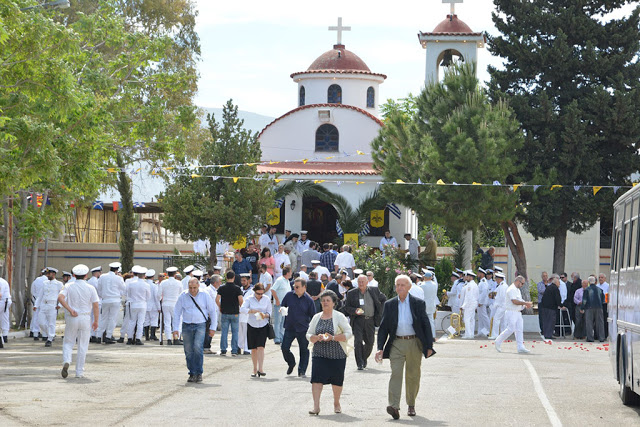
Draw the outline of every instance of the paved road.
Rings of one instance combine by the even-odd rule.
[[[276,345],[268,343],[265,367],[267,378],[250,379],[251,363],[249,356],[205,356],[204,384],[186,384],[187,373],[182,348],[150,344],[140,347],[117,344],[110,346],[90,344],[84,380],[73,378],[73,364],[68,380],[61,379],[61,343],[58,338],[51,349],[27,339],[13,339],[5,350],[0,350],[0,425],[117,425],[122,426],[207,424],[224,425],[269,425],[296,424],[313,425],[348,422],[357,425],[386,425],[392,421],[385,411],[389,371],[388,360],[380,366],[371,360],[367,371],[357,371],[353,357],[348,360],[342,404],[343,414],[333,414],[330,389],[324,391],[319,418],[306,415],[311,406],[311,386],[307,380],[285,376],[286,366]],[[504,343],[502,353],[497,353],[491,341],[484,340],[468,341],[454,340],[436,343],[437,356],[423,362],[421,389],[416,409],[419,416],[412,419],[406,416],[406,406],[401,411],[401,418],[396,424],[406,423],[422,425],[600,425],[640,425],[640,409],[621,406],[606,351],[599,345],[556,341],[552,346],[528,340],[532,355],[518,355],[514,343]]]

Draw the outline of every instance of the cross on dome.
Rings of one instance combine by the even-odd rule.
[[[349,26],[343,26],[342,23],[342,17],[338,17],[338,25],[336,26],[329,26],[328,29],[330,31],[336,31],[337,33],[337,45],[342,45],[342,32],[345,31],[351,31],[351,27]]]
[[[458,3],[463,3],[463,0],[442,0],[442,3],[447,4],[445,3],[449,3],[451,8],[450,11],[452,17],[455,13],[455,4]]]

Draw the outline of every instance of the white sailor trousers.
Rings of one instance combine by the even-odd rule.
[[[33,313],[30,327],[30,331],[36,336],[40,331],[40,322],[41,324],[40,318],[41,318],[40,314],[41,310],[38,306],[35,311]]]
[[[162,304],[162,312],[164,320],[164,326],[163,331],[167,339],[172,339],[172,323],[174,312],[174,305],[166,305]]]
[[[152,311],[147,310],[145,315],[144,326],[157,327],[159,314],[157,309],[150,310]]]
[[[11,301],[2,301],[0,308],[0,330],[3,336],[8,336],[9,329],[10,325],[10,320],[9,318],[10,314],[10,310],[12,303]]]
[[[106,303],[103,302],[99,319],[99,323],[98,334],[97,336],[101,337],[106,331],[106,337],[113,338],[113,333],[115,328],[120,307],[120,302],[116,302]]]
[[[129,327],[127,334],[128,338],[133,338],[134,330],[137,326],[136,334],[135,335],[135,339],[141,339],[143,334],[143,327],[146,311],[146,307],[139,308],[130,308]]]
[[[71,364],[73,348],[77,340],[78,345],[76,363],[76,376],[83,375],[86,356],[88,348],[91,330],[91,318],[89,313],[78,314],[78,317],[73,317],[69,314],[66,315],[66,322],[63,343],[63,363],[67,363]]]
[[[46,328],[42,331],[44,336],[45,331],[47,336],[49,341],[52,341],[55,336],[56,328],[56,322],[57,312],[55,304],[46,303],[42,305],[40,314],[46,326]]]
[[[465,309],[464,310],[465,336],[465,337],[469,338],[473,338],[475,334],[476,312],[477,304]]]
[[[477,310],[478,316],[478,332],[481,333],[481,331],[486,332],[486,335],[488,335],[490,327],[490,321],[488,309],[487,304],[480,306],[479,305]]]
[[[491,331],[491,335],[493,338],[497,337],[500,333],[504,331],[506,327],[506,322],[504,319],[505,312],[505,308],[495,303],[492,308],[492,317],[493,321]]]
[[[504,320],[506,324],[506,329],[497,337],[495,345],[498,346],[505,340],[515,332],[515,336],[518,350],[524,349],[523,332],[523,320],[521,312],[517,311],[509,310],[505,311]]]

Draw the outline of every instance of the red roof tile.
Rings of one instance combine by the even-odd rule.
[[[378,175],[379,173],[374,170],[372,162],[306,162],[282,162],[271,165],[257,165],[257,173],[268,174],[303,175]],[[332,153],[322,153],[329,156]]]
[[[274,120],[266,126],[262,130],[258,136],[258,138],[263,134],[265,130],[276,122],[296,112],[307,109],[314,108],[345,108],[353,110],[363,114],[373,120],[381,126],[384,126],[384,123],[376,117],[370,113],[358,107],[342,104],[331,104],[328,103],[324,104],[311,104],[298,107],[290,111],[279,117]]]
[[[326,69],[324,70],[309,70],[298,72],[292,73],[289,77],[293,78],[298,75],[318,73],[333,74],[357,74],[377,76],[381,77],[384,79],[388,78],[385,74],[369,72],[370,71],[354,70],[338,70]]]
[[[345,45],[334,45],[333,49],[326,52],[321,55],[310,65],[306,71],[299,72],[291,74],[291,77],[301,74],[320,73],[339,73],[360,74],[380,76],[386,79],[385,75],[376,73],[372,73],[366,63],[354,53],[345,49]]]
[[[455,14],[451,19],[451,15],[447,15],[447,18],[438,24],[432,32],[424,33],[420,32],[422,36],[457,36],[461,35],[468,36],[480,36],[484,33],[478,32],[474,32],[467,24],[462,21]]]

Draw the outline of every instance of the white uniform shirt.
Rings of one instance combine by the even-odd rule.
[[[378,287],[379,286],[378,282],[374,279],[373,279],[368,282],[368,286]]]
[[[419,243],[415,238],[411,238],[408,242],[408,247],[409,257],[414,260],[417,260],[419,255]]]
[[[267,270],[265,273],[260,274],[259,281],[265,288],[266,289],[270,287],[273,283],[273,279],[271,275],[270,275]]]
[[[39,294],[44,281],[48,281],[48,278],[44,275],[37,277],[31,284],[31,289],[32,303],[36,304],[35,303],[36,299]]]
[[[97,287],[99,278],[96,278],[98,277],[92,275],[86,282],[95,287],[97,291]]]
[[[565,282],[561,280],[559,280],[560,284],[559,290],[561,295],[561,302],[564,303],[568,295],[568,292],[567,287]]]
[[[125,283],[126,287],[126,291],[127,301],[131,308],[142,308],[146,309],[147,301],[150,297],[150,293],[151,293],[149,284],[143,279],[135,277],[134,278],[128,279]]]
[[[483,305],[487,305],[489,301],[488,292],[489,294],[489,285],[488,281],[484,278],[481,278],[478,284],[478,304]]]
[[[103,303],[119,303],[126,290],[123,278],[117,275],[112,271],[108,272],[108,273],[101,275],[98,281],[97,292]]]
[[[173,277],[169,277],[161,282],[159,292],[159,299],[161,299],[163,305],[174,307],[180,295],[183,291],[182,288],[182,284]]]
[[[62,283],[54,279],[55,280],[47,280],[43,283],[39,293],[36,297],[36,302],[34,306],[41,308],[44,304],[56,306],[57,304],[57,299],[59,294],[63,287]]]
[[[461,302],[461,307],[466,310],[468,309],[473,310],[477,309],[479,295],[478,286],[475,281],[471,280],[471,281],[467,283],[463,289],[463,294]]]
[[[284,253],[275,253],[274,258],[275,262],[274,271],[275,276],[278,277],[282,275],[282,269],[281,265],[286,266],[290,266],[291,264],[288,254]]]
[[[262,235],[259,239],[258,243],[261,250],[265,248],[269,248],[273,256],[277,251],[279,243],[276,235],[271,236],[267,233]]]
[[[609,292],[609,285],[606,281],[602,284],[598,283],[595,285],[602,290],[604,294],[608,294]]]
[[[188,275],[182,279],[181,284],[182,282],[182,287],[183,291],[187,291],[188,289],[188,282],[194,277],[190,274]]]
[[[343,251],[337,255],[334,264],[336,267],[337,265],[339,270],[343,268],[353,268],[356,266],[354,258],[352,254],[347,251]]]
[[[423,291],[418,285],[414,284],[413,283],[409,291],[409,293],[414,297],[422,300],[426,299]]]
[[[146,279],[146,281],[149,285],[150,291],[150,295],[147,301],[147,311],[156,311],[160,310],[160,307],[158,293],[158,286],[150,279]]]
[[[524,309],[524,305],[517,305],[512,302],[512,300],[524,301],[522,297],[520,289],[515,286],[515,284],[511,284],[508,288],[506,292],[506,302],[505,309],[508,311],[521,311]]]
[[[10,288],[8,282],[0,277],[0,300],[4,303],[10,302],[12,301],[10,292]],[[0,311],[5,309],[4,308],[4,304],[3,303],[0,307]]]
[[[395,238],[392,236],[388,239],[387,240],[386,236],[382,238],[380,242],[379,248],[384,254],[385,250],[385,246],[392,246],[397,249],[398,245],[398,244]]]
[[[64,295],[65,298],[68,305],[80,315],[87,315],[91,313],[93,308],[93,303],[97,303],[99,300],[96,289],[84,280],[76,280],[73,282],[69,283],[61,290],[60,294]]]
[[[426,306],[426,311],[428,314],[432,314],[436,311],[439,301],[437,296],[438,288],[437,284],[434,281],[431,280],[423,282],[420,286],[424,294],[424,298]]]
[[[175,305],[174,315],[172,321],[172,328],[173,332],[177,332],[179,328],[182,316],[182,322],[186,323],[195,324],[206,323],[207,318],[211,318],[210,331],[215,331],[217,328],[217,314],[216,305],[208,293],[200,292],[193,298],[187,291],[181,293]],[[196,301],[200,309],[193,302],[192,298]]]
[[[495,304],[500,307],[505,308],[506,306],[507,288],[509,287],[505,281],[503,281],[496,289],[497,294],[496,295],[495,300]]]
[[[320,280],[322,275],[325,274],[326,274],[330,281],[331,277],[331,274],[329,270],[325,267],[321,265],[319,265],[312,271],[318,274],[318,280]]]
[[[307,273],[303,271],[301,271],[299,272],[300,278],[301,278],[307,281],[309,280],[309,277]]]
[[[310,240],[308,239],[304,241],[300,240],[296,243],[296,249],[299,255],[300,254],[301,255],[304,251],[309,249]]]

